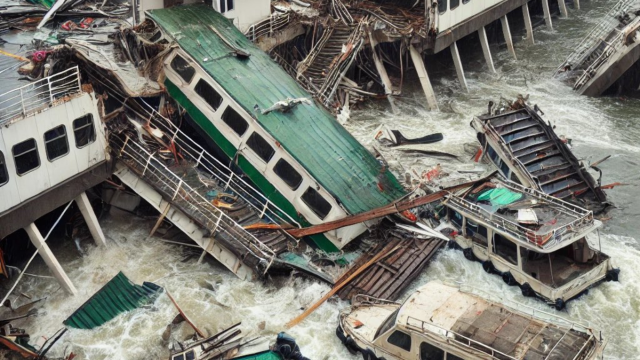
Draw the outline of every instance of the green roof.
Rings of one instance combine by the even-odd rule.
[[[174,38],[183,50],[187,53],[249,113],[328,191],[342,203],[349,213],[354,214],[385,205],[403,196],[405,192],[394,176],[386,169],[346,130],[336,120],[331,113],[314,101],[310,104],[299,104],[287,113],[273,111],[265,115],[253,109],[257,104],[262,111],[287,98],[313,98],[272,59],[252,43],[227,19],[210,7],[201,3],[147,11],[148,17],[155,21],[166,33]],[[248,59],[232,56],[233,50],[213,31],[212,26],[232,45],[252,54]],[[384,191],[378,188],[379,181]]]
[[[124,312],[133,310],[149,303],[155,299],[161,289],[160,287],[152,283],[146,282],[141,286],[133,283],[121,272],[120,272],[111,280],[70,316],[62,323],[69,327],[79,329],[91,329],[102,325]]]

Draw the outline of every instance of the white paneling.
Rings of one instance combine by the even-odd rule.
[[[2,129],[2,134],[9,156],[13,157],[12,151],[12,147],[16,144],[31,138],[36,140],[40,162],[40,166],[33,170],[20,176],[16,175],[15,180],[17,184],[19,196],[22,202],[34,196],[47,189],[50,185],[49,177],[46,166],[43,162],[46,158],[42,136],[38,131],[35,121],[35,116],[31,116],[23,120],[18,121],[8,127]],[[53,108],[45,112],[50,116],[66,116],[64,109],[57,108]]]
[[[17,176],[15,172],[15,166],[11,154],[11,150],[6,148],[2,134],[3,128],[0,128],[0,149],[4,156],[9,178],[8,183],[0,186],[0,213],[20,203],[20,199],[17,186]]]
[[[73,121],[89,113],[93,113],[93,125],[96,132],[96,140],[90,144],[79,149],[76,147],[75,136],[70,136],[70,144],[76,152],[76,156],[78,171],[81,172],[95,165],[99,162],[105,159],[105,151],[104,132],[98,115],[97,108],[90,94],[83,94],[83,96],[66,104],[71,132],[73,134]]]
[[[69,177],[75,176],[78,172],[75,151],[73,151],[73,139],[71,122],[67,115],[66,106],[57,106],[46,112],[35,115],[35,121],[38,131],[38,136],[42,142],[41,163],[47,170],[50,181],[50,186],[54,186],[62,182]],[[68,146],[69,150],[67,154],[61,157],[56,159],[52,162],[47,159],[46,149],[44,139],[44,133],[60,125],[64,125],[66,130]]]

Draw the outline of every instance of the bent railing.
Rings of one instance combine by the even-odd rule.
[[[252,42],[254,42],[261,37],[267,35],[273,35],[274,32],[286,26],[290,22],[291,18],[290,11],[282,14],[276,13],[271,14],[269,17],[257,23],[252,25],[245,31],[244,35]]]
[[[254,256],[264,265],[265,274],[277,256],[275,252],[246,230],[240,225],[206,199],[198,192],[185,183],[182,178],[174,173],[152,154],[128,136],[122,137],[113,134],[110,138],[111,146],[119,159],[131,169],[142,179],[164,194],[170,203],[183,209],[188,216],[213,235],[223,235],[232,246],[238,246]]]
[[[33,82],[18,88],[11,90],[0,95],[0,125],[4,124],[16,118],[26,116],[48,108],[67,96],[81,92],[81,86],[78,66],[66,70]]]

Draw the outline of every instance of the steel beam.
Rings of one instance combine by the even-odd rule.
[[[66,292],[72,295],[77,295],[77,290],[51,251],[34,222],[31,224],[24,228],[33,244],[42,258],[62,287]]]

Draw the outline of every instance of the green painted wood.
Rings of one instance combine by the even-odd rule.
[[[270,134],[328,191],[342,204],[349,213],[355,214],[385,205],[406,194],[394,176],[386,169],[350,134],[340,125],[328,111],[314,101],[311,105],[301,104],[286,113],[275,111],[265,115],[253,109],[256,105],[261,109],[267,109],[277,102],[290,98],[312,98],[285,71],[266,54],[245,38],[243,34],[224,17],[205,4],[195,4],[147,11],[147,16],[153,20],[170,36],[219,84],[225,89],[234,100],[256,119],[261,126]],[[227,41],[251,55],[247,60],[232,55],[233,51],[211,28],[215,28]],[[233,151],[220,139],[220,147],[230,156]],[[175,91],[167,85],[170,94],[175,97]],[[206,129],[210,136],[217,131]]]
[[[281,356],[276,353],[272,351],[265,351],[267,352],[263,352],[255,354],[234,358],[232,359],[235,360],[284,360]]]
[[[133,284],[121,271],[101,289],[62,323],[68,327],[80,329],[91,329],[102,325],[124,312],[133,310],[148,303],[152,302],[159,293],[161,288],[155,284],[146,282],[141,285]]]

